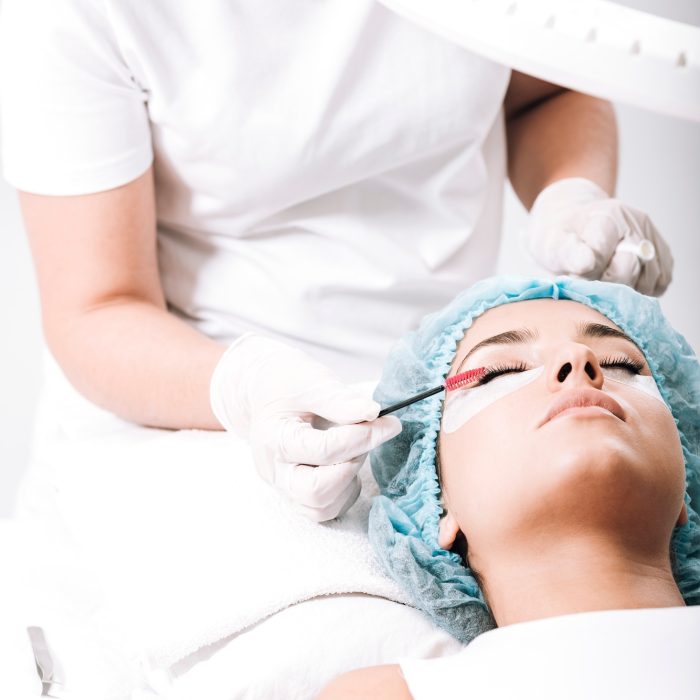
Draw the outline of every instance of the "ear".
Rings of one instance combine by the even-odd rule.
[[[688,521],[688,517],[687,508],[684,500],[676,525],[676,526],[680,526],[685,525]]]
[[[439,526],[439,530],[438,543],[441,548],[446,550],[450,550],[454,543],[458,533],[460,532],[460,527],[456,520],[453,516],[451,512],[446,512],[444,516],[440,519]]]

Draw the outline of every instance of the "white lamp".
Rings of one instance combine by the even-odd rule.
[[[700,28],[602,0],[379,0],[388,8],[423,27],[478,54],[544,80],[596,96],[695,121],[700,121]]]

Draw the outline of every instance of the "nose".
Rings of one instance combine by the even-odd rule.
[[[591,387],[601,389],[604,381],[603,373],[597,358],[593,352],[588,346],[578,343],[571,342],[559,348],[549,365],[547,371],[547,386],[552,391],[580,387]]]

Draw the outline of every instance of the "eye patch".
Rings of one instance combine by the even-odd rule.
[[[445,404],[442,425],[442,430],[447,433],[455,432],[470,419],[498,400],[518,390],[535,380],[542,374],[544,367],[540,366],[530,370],[510,373],[501,375],[493,379],[486,384],[449,393]]]

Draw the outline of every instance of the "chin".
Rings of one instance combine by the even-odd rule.
[[[638,453],[639,438],[631,433],[627,424],[617,419],[571,416],[564,416],[553,421],[551,425],[545,425],[537,434],[537,449],[544,461],[550,464],[555,473],[562,473],[586,471],[615,474],[620,470],[624,473],[632,462],[643,461],[643,455]]]
[[[586,513],[595,518],[600,517],[609,525],[611,516],[625,520],[647,510],[649,499],[653,499],[660,485],[654,471],[633,446],[618,435],[601,435],[599,430],[595,435],[589,435],[585,441],[569,439],[558,444],[549,444],[549,449],[540,455],[538,477],[543,480],[542,486],[547,495],[545,501],[560,514],[567,512],[577,518]]]

